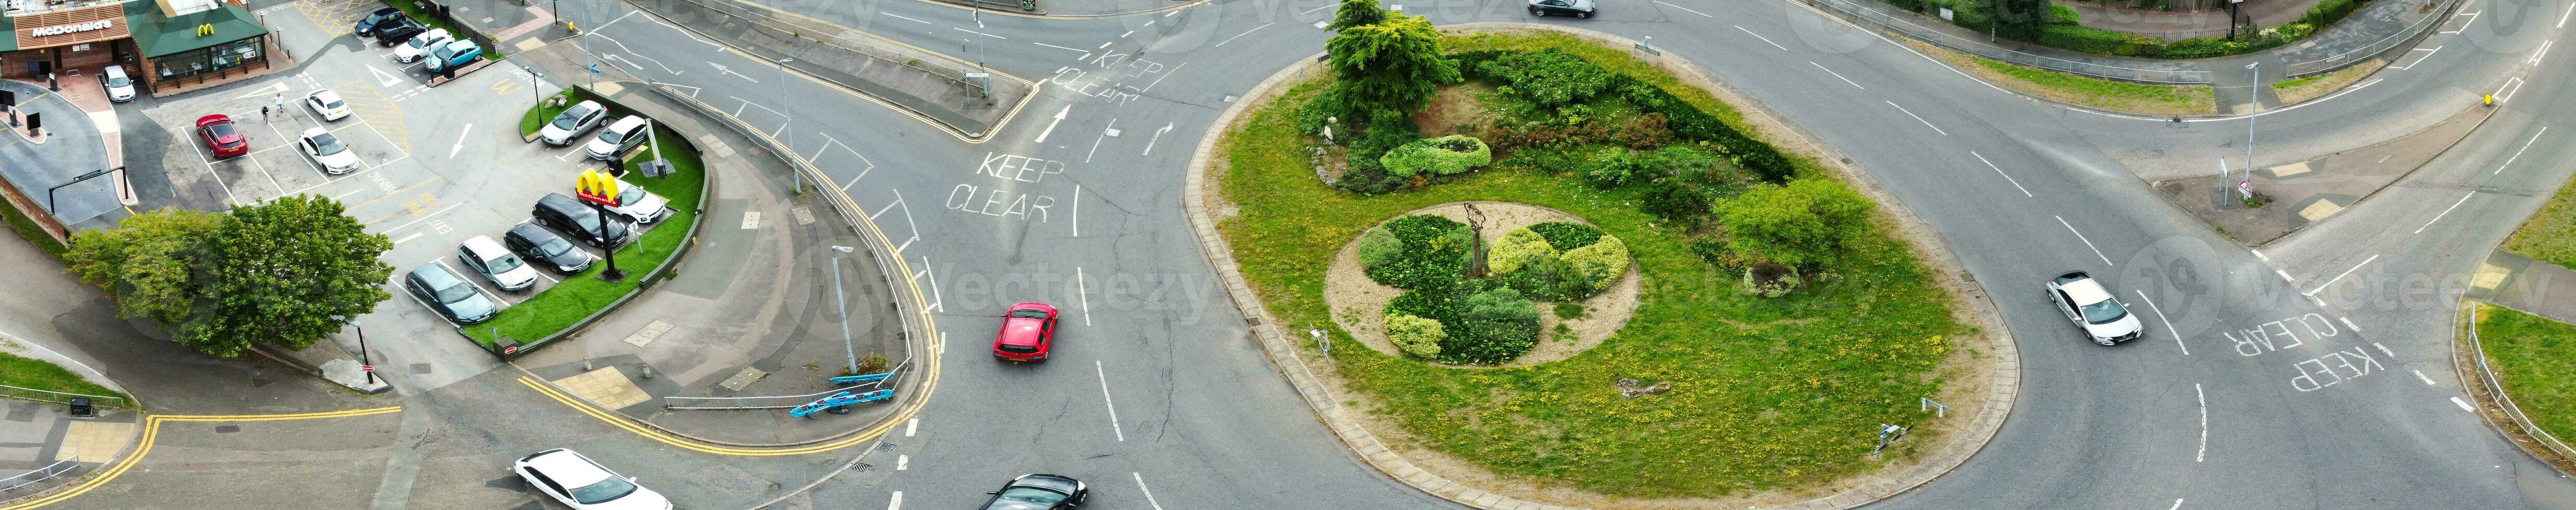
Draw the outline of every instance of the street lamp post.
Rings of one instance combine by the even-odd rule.
[[[849,375],[857,375],[857,368],[854,345],[848,327],[849,318],[847,313],[846,298],[843,292],[841,273],[839,267],[839,256],[831,256],[835,282],[836,302],[839,306],[841,317],[840,326],[845,343],[845,351],[847,358]],[[846,246],[832,245],[831,250],[841,253],[854,253],[854,248]]]
[[[792,126],[793,120],[793,108],[788,105],[787,70],[787,64],[793,61],[793,58],[783,58],[776,61],[779,69],[779,79],[781,94],[781,105],[780,113],[786,117],[787,123],[782,128],[785,134],[787,148],[792,156],[794,147]],[[791,168],[791,173],[794,177],[793,191],[802,194],[802,174]]]
[[[2253,159],[2254,153],[2254,131],[2255,117],[2259,115],[2260,106],[2259,101],[2259,90],[2262,85],[2260,78],[2259,62],[2252,62],[2243,67],[2253,71],[2253,86],[2249,88],[2249,101],[2247,159],[2246,167],[2247,175],[2246,179],[2249,183],[2254,167]],[[2240,189],[2241,198],[2251,199],[2250,194]]]
[[[366,343],[362,325],[353,317],[343,317],[343,321],[356,329],[360,344],[361,364],[367,367],[373,367],[366,347]],[[364,370],[368,384],[372,385],[377,383],[373,370]]]

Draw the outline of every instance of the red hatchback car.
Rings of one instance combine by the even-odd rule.
[[[1020,303],[1010,307],[995,340],[992,353],[998,359],[1014,362],[1037,362],[1045,360],[1049,357],[1058,310],[1051,306],[1039,303]]]
[[[197,123],[201,140],[213,153],[216,158],[223,158],[239,156],[247,153],[247,138],[236,127],[227,115],[211,114],[200,118]]]

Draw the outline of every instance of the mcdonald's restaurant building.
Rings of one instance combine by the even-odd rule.
[[[260,74],[270,69],[270,53],[275,50],[267,29],[236,0],[0,0],[0,58],[0,77],[42,80],[50,73],[77,71],[92,75],[105,65],[122,65],[139,87],[156,92],[204,86]]]

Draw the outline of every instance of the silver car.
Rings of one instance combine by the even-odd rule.
[[[2059,311],[2082,330],[2088,339],[2100,345],[2112,345],[2141,337],[2144,324],[2101,284],[2082,271],[2071,271],[2052,278],[2047,284],[2049,298]]]

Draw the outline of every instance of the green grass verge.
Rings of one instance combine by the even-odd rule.
[[[2551,434],[2564,439],[2576,439],[2576,326],[2512,309],[2479,302],[2479,319],[2475,325],[2480,342],[2506,392],[2533,422]]]
[[[668,199],[674,212],[633,244],[619,250],[618,265],[631,273],[622,283],[610,283],[594,278],[605,264],[594,264],[591,268],[497,314],[490,322],[465,327],[467,334],[488,349],[493,346],[495,327],[499,335],[529,343],[559,332],[635,289],[646,273],[670,257],[685,240],[704,191],[704,169],[699,154],[683,149],[679,134],[657,125],[656,130],[665,147],[674,150],[670,157],[675,172],[662,178],[643,178],[634,169],[638,163],[654,158],[651,149],[626,162],[630,181]]]
[[[29,216],[24,212],[19,210],[12,204],[0,204],[0,219],[4,219],[21,237],[26,239],[58,261],[62,260],[68,249],[66,244],[54,238]]]
[[[465,37],[465,31],[441,22],[433,16],[428,15],[425,11],[408,0],[383,0],[385,4],[398,9],[414,20],[432,29],[445,29],[452,35],[460,39],[471,40]],[[481,56],[483,60],[497,61],[506,57],[500,53],[499,48],[484,47]]]
[[[2521,224],[2503,245],[2507,251],[2563,267],[2576,268],[2576,186],[2564,186],[2540,210]]]
[[[0,385],[50,391],[122,398],[131,401],[126,395],[96,384],[65,368],[47,361],[23,357],[7,353],[0,353]]]
[[[1638,211],[1639,186],[1599,191],[1570,174],[1488,169],[1433,186],[1383,195],[1358,195],[1326,187],[1309,168],[1306,137],[1295,128],[1296,110],[1322,88],[1319,82],[1298,86],[1277,101],[1255,109],[1248,123],[1225,140],[1224,197],[1241,210],[1220,225],[1251,285],[1287,328],[1319,327],[1332,331],[1335,364],[1363,410],[1395,423],[1420,444],[1507,475],[1535,477],[1619,497],[1698,497],[1813,485],[1875,468],[1865,460],[1879,423],[1921,423],[1915,397],[1938,394],[1946,378],[1936,370],[1949,351],[1947,336],[1970,331],[1951,321],[1947,297],[1901,241],[1877,233],[1860,240],[1808,288],[1784,298],[1764,299],[1743,295],[1733,275],[1716,269],[1687,248],[1687,232]],[[1332,323],[1322,296],[1326,271],[1338,251],[1364,228],[1412,209],[1459,200],[1503,200],[1556,208],[1593,223],[1628,242],[1646,281],[1638,310],[1620,331],[1597,347],[1562,361],[1518,368],[1452,369],[1381,354],[1358,343]],[[1475,36],[1451,49],[1538,48],[1573,41],[1568,51],[1664,87],[1732,121],[1741,119],[1734,109],[1617,51],[1551,35],[1522,38]],[[1626,377],[1673,384],[1671,393],[1637,399],[1619,397],[1611,382]],[[1890,458],[1913,456],[1915,443],[1899,443]]]
[[[2186,86],[2156,85],[2108,80],[2045,70],[1988,59],[1978,58],[1977,63],[1984,69],[2036,87],[2055,92],[2052,97],[2078,104],[2127,111],[2152,111],[2158,113],[2176,113],[2214,109],[2214,92],[2209,86]]]

